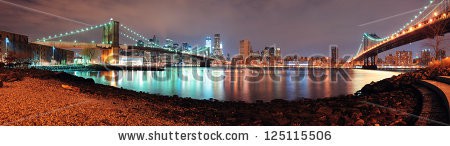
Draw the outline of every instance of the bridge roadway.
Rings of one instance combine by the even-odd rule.
[[[79,50],[87,48],[93,48],[106,49],[111,48],[111,44],[98,44],[94,43],[74,42],[69,42],[51,41],[47,41],[45,42],[34,42],[32,43],[48,46],[52,46],[57,48],[66,49],[79,49]],[[131,46],[127,45],[119,45],[120,49],[125,50],[137,50],[155,52],[162,53],[175,54],[179,53],[174,50],[165,49],[161,48],[147,47]],[[209,57],[207,57],[195,54],[191,54],[183,52],[182,53],[183,55],[187,55],[198,59],[206,59],[211,61],[216,59]]]
[[[374,46],[368,47],[367,51],[364,51],[358,55],[353,58],[354,61],[361,61],[368,57],[375,56],[380,53],[391,49],[411,43],[429,38],[434,38],[433,32],[436,32],[436,28],[442,27],[441,33],[443,33],[439,35],[443,35],[450,32],[450,23],[449,25],[450,15],[449,17],[450,12],[447,12],[422,22],[408,29],[403,31],[395,37],[387,39],[389,41],[385,41],[380,44]]]

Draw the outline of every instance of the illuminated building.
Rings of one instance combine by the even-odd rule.
[[[281,48],[276,48],[275,55],[275,57],[280,58],[281,58]]]
[[[212,55],[217,56],[223,56],[222,45],[221,40],[220,36],[221,38],[220,34],[215,34],[214,37],[214,54]]]
[[[173,48],[174,42],[174,41],[170,39],[166,39],[164,47],[169,48]]]
[[[390,54],[386,56],[385,59],[385,65],[390,66],[396,65],[395,64],[395,57],[391,54]]]
[[[330,52],[331,50],[331,61],[330,59],[331,64],[330,65],[332,66],[329,66],[333,68],[337,67],[338,61],[338,50],[337,46],[332,46]]]
[[[244,59],[248,58],[250,54],[252,51],[252,49],[251,44],[249,40],[241,40],[240,43],[240,50],[239,48],[240,55],[242,55]]]
[[[207,36],[209,37],[206,37],[205,44],[205,48],[208,48],[208,54],[209,56],[212,51],[212,41],[211,37]]]
[[[0,62],[6,61],[3,58],[13,54],[15,58],[19,58],[22,60],[27,60],[33,65],[59,65],[72,64],[74,57],[74,52],[72,51],[56,48],[54,47],[41,45],[28,42],[28,36],[13,33],[2,31],[0,31]]]
[[[149,40],[150,42],[156,45],[159,45],[159,41],[156,36],[155,34],[152,39]]]
[[[181,49],[183,51],[190,51],[190,47],[191,48],[189,44],[185,42],[183,44],[182,42]]]
[[[0,31],[0,59],[3,60],[2,58],[7,57],[8,53],[12,53],[10,52],[17,53],[26,50],[28,43],[28,36],[18,34],[2,31]]]
[[[425,49],[421,51],[420,61],[419,65],[423,66],[427,66],[432,60],[431,54],[431,50],[429,49]]]
[[[411,66],[413,63],[412,55],[412,51],[396,51],[395,60],[395,65],[398,66]]]

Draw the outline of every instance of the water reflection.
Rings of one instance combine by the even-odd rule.
[[[355,93],[365,85],[373,81],[377,81],[400,74],[400,72],[360,70],[351,70],[309,69],[260,69],[218,68],[168,68],[164,71],[155,72],[149,71],[83,71],[69,72],[75,75],[87,78],[91,78],[97,83],[155,94],[168,95],[177,95],[183,97],[191,97],[197,99],[208,99],[212,98],[223,101],[241,101],[252,102],[258,100],[269,101],[273,99],[278,99],[295,100],[301,98],[324,98]]]

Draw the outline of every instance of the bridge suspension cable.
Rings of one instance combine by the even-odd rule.
[[[121,27],[125,30],[132,34],[132,35],[128,35],[129,38],[132,38],[132,36],[133,35],[137,36],[139,39],[133,38],[136,42],[140,40],[144,42],[145,43],[149,44],[153,47],[164,48],[159,45],[153,42],[148,41],[150,40],[150,39],[143,36],[142,34],[138,33],[129,27],[125,25],[121,24],[120,27]]]
[[[420,23],[425,20],[427,20],[430,15],[434,13],[436,16],[436,9],[444,3],[445,3],[445,5],[447,0],[443,0],[440,2],[436,4],[434,0],[430,0],[428,4],[421,9],[420,8],[419,14],[416,15],[409,21],[404,25],[397,31],[393,33],[392,34],[382,38],[378,37],[379,36],[375,37],[373,35],[366,33],[363,34],[360,46],[359,46],[358,50],[355,55],[356,56],[362,52],[364,47],[364,40],[367,39],[372,42],[375,42],[380,43],[388,40],[394,38],[394,36],[395,36],[402,33],[405,29],[411,29],[412,26],[416,25],[416,23]]]
[[[82,33],[87,32],[101,28],[109,24],[107,23],[103,23],[105,24],[101,24],[88,27],[74,30],[62,33],[51,35],[47,37],[44,37],[40,39],[35,40],[38,42],[43,41],[43,42],[47,41],[61,38],[69,36],[76,35]]]

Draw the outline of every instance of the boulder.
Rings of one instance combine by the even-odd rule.
[[[76,91],[74,92],[78,92],[81,90],[79,88],[68,85],[63,85],[65,84],[61,85],[61,87],[67,90]]]
[[[319,108],[316,112],[316,113],[325,115],[329,116],[327,115],[332,115],[333,111],[334,110],[330,108],[325,106],[323,106]]]
[[[275,119],[278,124],[278,125],[282,126],[286,126],[290,124],[291,122],[289,119],[285,118],[279,118]]]
[[[353,124],[356,126],[363,126],[365,123],[365,121],[361,119],[359,119]]]
[[[6,74],[0,74],[0,81],[5,81],[8,75]]]

